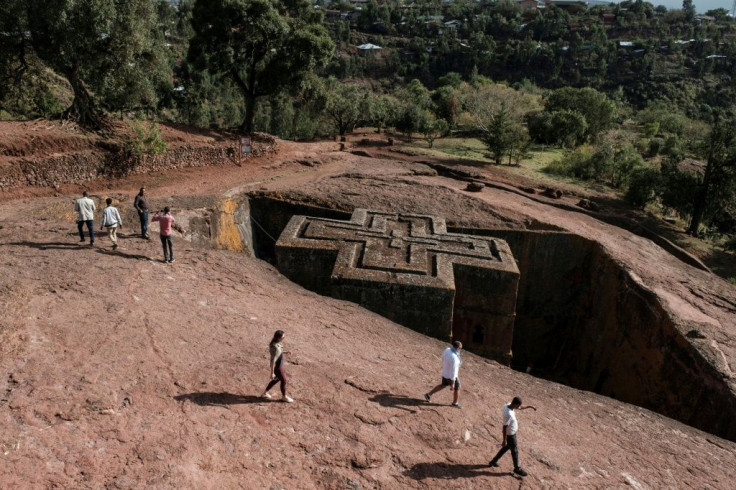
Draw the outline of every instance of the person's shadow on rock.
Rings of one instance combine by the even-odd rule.
[[[411,412],[416,414],[417,410],[411,407],[430,406],[443,406],[439,404],[428,402],[422,399],[413,398],[402,395],[395,395],[387,392],[383,392],[375,395],[368,400],[385,407],[397,408]]]
[[[192,393],[175,396],[174,399],[178,401],[189,401],[201,406],[220,406],[242,404],[251,404],[268,402],[268,400],[257,396],[247,395],[240,395],[223,392],[219,393],[209,392],[201,392],[197,393]]]
[[[513,476],[513,473],[507,472],[500,473],[490,471],[488,464],[460,464],[444,462],[430,462],[426,463],[418,463],[404,472],[405,476],[419,481],[430,478],[439,479],[473,478],[478,477],[490,477]]]
[[[120,250],[119,248],[115,250],[103,248],[97,248],[97,252],[108,255],[114,255],[123,258],[127,259],[140,260],[145,260],[147,261],[152,260],[151,257],[144,255],[127,253]]]
[[[83,243],[77,242],[72,243],[66,242],[41,242],[22,241],[18,242],[12,242],[7,245],[14,246],[21,246],[35,248],[40,250],[55,249],[72,249],[89,248],[89,244],[87,242]]]

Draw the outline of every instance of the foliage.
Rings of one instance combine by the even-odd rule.
[[[625,195],[625,199],[634,206],[642,209],[648,204],[654,201],[659,193],[662,182],[662,176],[658,169],[646,166],[642,166],[634,170],[629,179],[629,184]]]
[[[591,163],[591,159],[593,152],[590,147],[581,147],[573,151],[567,152],[562,158],[553,160],[550,164],[544,167],[543,171],[547,173],[563,176],[573,177],[582,180],[590,180],[594,177],[595,173]]]
[[[329,84],[327,100],[325,107],[325,112],[332,121],[335,129],[339,135],[343,136],[352,130],[360,120],[363,114],[361,110],[361,102],[368,97],[367,92],[357,85],[352,83],[338,83],[336,79],[332,79]]]
[[[132,0],[125,2],[110,0],[56,0],[50,1],[28,0],[14,13],[16,25],[24,27],[31,41],[23,47],[31,50],[43,63],[68,80],[74,95],[73,102],[64,115],[92,129],[99,129],[106,126],[99,98],[112,110],[127,106],[143,104],[150,106],[156,103],[155,91],[150,88],[157,71],[150,68],[155,65],[161,46],[152,36],[156,18],[152,2],[148,0]]]
[[[694,195],[692,216],[688,232],[694,235],[698,234],[701,222],[710,218],[731,203],[736,195],[736,117],[717,118],[712,127],[710,133],[703,142],[701,149],[701,154],[706,160],[706,164],[702,178]]]
[[[518,91],[506,86],[498,84],[484,84],[474,88],[470,87],[465,90],[463,96],[463,106],[471,118],[475,127],[480,133],[480,137],[487,146],[496,164],[502,163],[503,156],[517,154],[528,144],[528,134],[521,124],[526,114],[539,108],[538,97]]]
[[[536,141],[541,143],[557,145],[562,147],[571,148],[583,143],[587,129],[587,124],[584,117],[578,112],[565,109],[551,112],[545,111],[530,113],[527,118],[527,123],[529,131],[529,135]]]
[[[275,3],[268,0],[197,0],[192,16],[192,25],[195,33],[190,42],[188,59],[200,69],[206,69],[212,73],[229,77],[240,90],[245,102],[245,116],[240,129],[246,133],[252,132],[257,99],[276,92],[285,86],[294,88],[305,75],[327,62],[332,54],[334,45],[310,3],[305,0],[295,0]]]
[[[585,136],[595,140],[600,132],[612,126],[616,115],[616,108],[614,103],[604,94],[590,87],[579,89],[566,87],[552,92],[545,101],[545,110],[551,112],[565,110],[574,111],[582,115],[587,125]]]
[[[125,143],[124,147],[124,151],[126,155],[134,157],[141,157],[147,155],[157,155],[166,153],[168,150],[168,145],[163,139],[159,127],[155,122],[147,123],[139,121],[134,121],[129,125],[132,133]]]
[[[434,114],[427,110],[424,110],[420,116],[418,127],[419,131],[422,133],[430,148],[433,147],[435,139],[446,134],[449,128],[446,120],[435,118]]]

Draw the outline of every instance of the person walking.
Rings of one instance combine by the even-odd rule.
[[[88,197],[88,191],[83,191],[82,197],[76,200],[75,201],[74,209],[77,214],[77,225],[81,243],[85,241],[84,232],[84,227],[86,223],[89,234],[90,240],[90,246],[94,246],[94,213],[96,208],[93,200]]]
[[[175,221],[173,217],[171,216],[169,207],[165,207],[162,211],[156,213],[152,219],[155,222],[159,222],[160,228],[160,237],[163,249],[164,259],[164,263],[174,263],[173,246],[171,237],[172,233],[172,226]]]
[[[146,239],[150,238],[147,231],[148,223],[148,204],[145,195],[145,187],[141,187],[139,191],[134,200],[134,206],[137,210],[140,222],[141,230],[141,237]]]
[[[295,402],[291,397],[287,396],[286,391],[287,379],[284,368],[285,364],[284,356],[292,353],[283,350],[283,340],[286,334],[281,330],[277,330],[274,335],[269,345],[270,357],[271,380],[266,387],[261,397],[269,400],[272,396],[268,393],[270,389],[278,383],[280,383],[280,388],[282,395],[282,401],[289,403]]]
[[[518,427],[515,411],[529,409],[538,410],[532,406],[522,406],[522,402],[521,398],[517,396],[509,403],[505,404],[503,411],[503,436],[502,447],[490,462],[489,466],[494,467],[498,467],[498,461],[507,451],[511,451],[514,468],[514,473],[523,477],[527,476],[527,472],[519,464],[518,448],[516,436]]]
[[[429,392],[424,395],[425,401],[430,402],[431,396],[449,385],[453,391],[453,401],[451,406],[458,408],[463,408],[458,401],[459,397],[460,381],[458,375],[460,366],[462,363],[460,352],[463,344],[459,341],[453,341],[452,346],[445,349],[442,355],[442,378],[441,383],[436,386]]]
[[[108,197],[106,200],[106,207],[102,213],[102,220],[100,229],[107,228],[109,238],[112,243],[112,249],[114,250],[118,248],[117,235],[116,233],[118,228],[123,226],[120,214],[117,208],[112,205],[113,199]]]

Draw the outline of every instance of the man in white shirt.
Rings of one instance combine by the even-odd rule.
[[[94,218],[95,204],[88,196],[88,191],[83,191],[83,197],[76,200],[74,208],[77,213],[77,225],[80,238],[80,242],[84,242],[85,240],[83,227],[84,228],[85,223],[89,232],[90,240],[90,246],[94,246]]]
[[[443,353],[442,358],[443,365],[442,372],[442,380],[440,384],[435,387],[428,393],[424,395],[426,401],[429,402],[432,395],[450,385],[453,392],[453,401],[452,406],[458,408],[462,408],[458,401],[459,396],[460,382],[458,376],[460,366],[462,362],[460,355],[460,351],[462,348],[462,343],[459,341],[454,341],[451,347],[446,348]]]
[[[521,468],[519,464],[518,451],[516,436],[518,425],[515,410],[522,410],[530,408],[536,411],[536,407],[530,406],[522,407],[522,400],[519,396],[513,398],[512,402],[506,404],[503,409],[503,438],[502,447],[488,465],[494,467],[498,467],[498,462],[503,455],[509,450],[511,451],[514,467],[513,472],[523,477],[527,475],[526,471]]]
[[[113,201],[109,196],[106,200],[106,207],[102,213],[102,221],[100,229],[107,228],[109,237],[112,244],[112,249],[114,250],[118,248],[117,235],[117,228],[123,226],[121,217],[117,208],[112,205]]]

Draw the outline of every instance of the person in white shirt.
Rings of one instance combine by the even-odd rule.
[[[498,467],[498,461],[507,451],[511,450],[512,458],[514,466],[514,473],[522,476],[527,476],[527,472],[519,466],[518,447],[516,437],[518,428],[518,424],[515,411],[529,409],[538,410],[532,406],[522,406],[522,400],[519,396],[513,398],[512,402],[506,404],[503,409],[503,438],[502,447],[488,465],[494,467]]]
[[[458,375],[460,366],[462,362],[460,355],[460,351],[462,348],[462,343],[459,341],[454,341],[451,347],[446,348],[443,353],[442,358],[443,367],[442,370],[442,380],[440,384],[435,387],[429,392],[424,395],[426,401],[430,403],[431,396],[449,385],[453,391],[453,401],[452,406],[458,408],[462,408],[458,401],[459,397],[460,381]]]
[[[84,228],[85,223],[89,232],[90,240],[90,246],[94,246],[94,218],[95,204],[88,196],[88,191],[83,191],[83,197],[75,200],[74,208],[77,213],[77,225],[80,238],[80,242],[84,242],[85,240],[83,227]]]
[[[106,203],[107,207],[103,210],[102,217],[101,228],[99,229],[107,228],[109,237],[112,243],[112,249],[114,250],[118,248],[117,237],[116,232],[118,227],[122,227],[123,226],[121,217],[117,208],[112,206],[113,198],[107,198]]]

